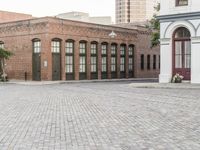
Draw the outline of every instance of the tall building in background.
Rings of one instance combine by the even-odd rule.
[[[142,22],[146,22],[148,20],[150,20],[155,12],[155,11],[154,7],[158,5],[159,0],[116,0],[116,22],[117,24],[124,23]]]
[[[90,17],[88,13],[82,12],[72,11],[74,12],[69,12],[60,14],[56,16],[58,18],[72,20],[86,22],[100,24],[108,25],[112,24],[112,18],[109,16],[102,16]]]

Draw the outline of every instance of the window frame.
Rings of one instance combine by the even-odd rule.
[[[65,73],[68,74],[74,74],[74,41],[70,40],[69,40],[65,42]],[[72,58],[72,62],[70,63],[67,62],[67,57],[71,57]],[[70,46],[66,45],[69,43],[73,45]],[[68,47],[70,49],[71,50],[67,51]],[[73,70],[71,72],[69,71],[68,73],[68,70]],[[67,67],[68,65],[69,67],[70,68]]]
[[[101,72],[103,73],[107,73],[108,69],[108,61],[107,63],[108,59],[107,57],[109,56],[107,56],[108,52],[108,44],[106,43],[102,43],[101,46]],[[103,59],[105,59],[105,62],[103,62]],[[104,48],[105,45],[105,50]]]
[[[87,73],[87,42],[83,41],[79,42],[79,73],[83,73],[83,74]],[[84,58],[86,60],[84,62],[80,60],[82,59],[80,58]],[[84,48],[80,45],[84,44],[86,46]],[[82,50],[84,49],[84,54]]]
[[[54,53],[60,53],[61,49],[61,42],[62,41],[58,40],[55,39],[51,41],[51,52]],[[56,44],[59,43],[58,45]]]
[[[175,3],[176,8],[177,7],[184,6],[188,6],[188,0],[186,0],[187,2],[187,4],[180,4],[180,1],[182,0],[176,0]]]
[[[117,44],[111,44],[111,73],[113,73],[117,72]]]
[[[126,71],[126,45],[120,45],[120,72],[121,72],[125,73]],[[123,49],[122,50],[122,48],[123,48]],[[123,61],[122,62],[122,60],[123,60]]]
[[[36,54],[40,54],[41,52],[41,40],[40,39],[36,39],[32,41],[33,45],[33,53]],[[38,45],[35,45],[36,44]]]
[[[98,44],[96,42],[92,42],[90,46],[91,50],[90,48],[91,55],[90,62],[91,63],[90,65],[91,69],[90,67],[91,70],[91,73],[97,73],[98,71]],[[97,61],[93,62],[93,58],[97,59],[95,60]],[[95,46],[95,47],[92,46],[96,45]],[[93,52],[96,51],[95,53]]]
[[[128,57],[129,55],[128,60],[128,68],[129,72],[132,72],[133,71],[134,57],[134,46],[132,45],[131,44],[128,48]],[[130,59],[132,59],[132,61],[130,64]],[[130,50],[131,47],[132,50]],[[130,68],[131,68],[131,69],[130,70]]]

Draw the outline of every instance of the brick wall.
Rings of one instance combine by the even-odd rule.
[[[13,21],[17,21],[22,20],[29,19],[33,18],[32,15],[25,14],[12,12],[2,11],[0,11],[0,23],[10,22]]]
[[[45,18],[34,19],[3,24],[0,24],[0,41],[5,42],[5,48],[11,51],[15,54],[11,59],[7,61],[7,71],[9,78],[16,79],[24,79],[24,73],[27,72],[28,74],[28,79],[32,81],[32,40],[36,38],[41,40],[41,80],[52,80],[52,61],[51,44],[51,40],[56,38],[61,40],[61,79],[64,80],[66,79],[65,68],[65,41],[69,39],[73,40],[75,45],[74,49],[75,53],[74,55],[75,63],[75,79],[78,80],[79,78],[79,42],[83,40],[87,42],[87,79],[91,79],[90,72],[90,45],[93,41],[97,42],[98,46],[98,79],[101,79],[101,44],[105,42],[108,43],[108,69],[107,74],[108,78],[111,78],[110,61],[110,47],[112,43],[116,43],[118,51],[117,58],[117,77],[120,78],[120,74],[119,70],[120,66],[120,50],[119,48],[121,44],[126,44],[126,54],[128,54],[128,45],[135,45],[134,60],[134,73],[135,77],[158,77],[159,69],[153,70],[154,69],[149,70],[145,69],[141,71],[140,64],[140,55],[143,54],[147,55],[148,54],[152,55],[154,54],[159,55],[159,48],[150,49],[150,31],[143,31],[124,28],[118,27],[108,26],[65,20],[55,18],[47,17],[43,17]],[[128,55],[126,55],[126,79],[128,76]],[[108,36],[113,30],[117,35],[114,39]],[[44,61],[48,61],[48,65],[46,68],[44,65]]]

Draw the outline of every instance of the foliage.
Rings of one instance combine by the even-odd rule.
[[[152,47],[158,46],[160,43],[160,24],[158,18],[157,20],[157,16],[155,13],[153,17],[150,21],[150,23],[147,27],[151,29],[152,31],[151,43]],[[159,4],[154,8],[158,13],[160,10],[160,4]]]
[[[177,73],[173,76],[172,81],[172,83],[181,83],[184,77]]]
[[[9,59],[9,58],[12,54],[12,53],[2,48],[0,48],[0,60],[3,59]]]
[[[10,52],[2,48],[0,48],[0,80],[2,81],[6,81],[7,79],[7,74],[5,72],[5,59],[9,59],[13,54]]]

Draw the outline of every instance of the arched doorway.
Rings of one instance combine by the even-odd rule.
[[[183,76],[184,76],[184,80],[190,80],[191,78],[191,41],[190,37],[191,37],[190,33],[188,29],[184,27],[179,27],[181,28],[176,29],[173,35],[173,75],[175,75],[177,73]]]

